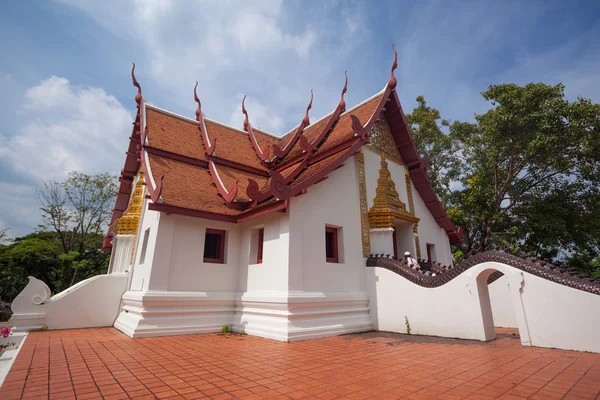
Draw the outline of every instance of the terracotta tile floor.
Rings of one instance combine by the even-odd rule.
[[[595,399],[600,391],[600,354],[523,347],[512,331],[501,331],[498,340],[487,343],[419,336],[410,336],[375,332],[293,343],[284,343],[248,336],[209,334],[131,340],[113,328],[31,333],[0,390],[0,399],[32,398],[69,399],[177,398],[182,399],[275,398],[296,399],[305,398],[328,399],[340,398],[357,399],[371,398],[448,399],[522,398],[547,399],[572,398]]]

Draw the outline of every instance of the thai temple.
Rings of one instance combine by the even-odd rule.
[[[286,134],[271,134],[252,126],[252,110],[243,103],[239,129],[208,118],[202,110],[201,88],[190,87],[190,102],[197,102],[195,117],[180,116],[147,102],[132,70],[137,111],[120,178],[119,188],[103,250],[112,254],[108,273],[85,280],[55,296],[34,276],[14,302],[12,322],[18,330],[53,329],[112,326],[132,338],[222,331],[222,328],[281,341],[295,341],[372,330],[416,334],[489,341],[495,339],[495,326],[517,328],[523,345],[600,352],[600,282],[534,259],[524,259],[497,250],[469,254],[461,263],[453,263],[451,245],[461,243],[461,230],[449,220],[427,176],[427,160],[417,152],[400,100],[394,71],[397,65],[395,54],[390,77],[383,77],[384,89],[354,107],[347,107],[344,97],[349,79],[340,82],[341,99],[330,113],[315,121],[309,115],[313,95],[299,124]]]

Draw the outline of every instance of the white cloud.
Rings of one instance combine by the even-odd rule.
[[[256,99],[246,98],[245,103],[245,107],[248,113],[249,121],[253,127],[260,129],[269,133],[279,133],[283,131],[284,126],[284,122],[282,118],[274,114],[272,109],[270,109]],[[241,103],[243,96],[242,94],[238,94],[239,104],[234,106],[228,122],[229,125],[238,129],[242,129],[245,117],[242,112]]]
[[[33,188],[45,180],[61,180],[71,171],[79,171],[91,174],[103,172],[110,172],[116,175],[122,166],[134,116],[122,106],[117,99],[100,88],[73,85],[66,78],[53,76],[24,91],[21,109],[24,122],[13,136],[0,135],[0,167],[12,170],[12,176],[5,174],[0,182],[0,209],[4,210],[2,224],[11,228],[11,235],[19,236],[29,232],[42,221]]]
[[[0,149],[0,157],[11,166],[15,172],[35,180],[50,179],[61,179],[70,171],[75,170],[90,173],[109,171],[116,172],[122,163],[127,140],[133,117],[113,96],[106,94],[104,90],[97,88],[73,85],[65,78],[53,76],[26,90],[23,109],[30,118],[17,134],[3,140]]]
[[[322,116],[335,107],[343,81],[343,71],[347,68],[336,65],[367,37],[369,32],[357,6],[338,4],[340,10],[335,10],[330,2],[312,4],[309,19],[302,4],[295,5],[276,0],[263,0],[256,2],[231,0],[215,1],[147,1],[137,0],[132,2],[59,0],[82,11],[114,35],[129,38],[138,45],[145,59],[136,62],[138,78],[145,90],[144,95],[155,104],[191,116],[195,107],[191,94],[195,80],[199,81],[199,93],[206,116],[228,122],[233,107],[239,107],[238,92],[260,100],[264,107],[279,115],[285,129],[273,133],[283,133],[301,120],[307,98],[306,94],[312,86],[322,97],[315,99],[313,114]],[[270,118],[265,124],[272,127],[279,126],[277,119]],[[342,15],[333,17],[332,12]]]

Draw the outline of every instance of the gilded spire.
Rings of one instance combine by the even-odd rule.
[[[381,158],[378,182],[376,190],[376,194],[373,205],[369,211],[369,220],[371,228],[382,228],[393,227],[395,219],[399,219],[417,223],[419,219],[407,212],[405,203],[400,201],[398,192],[396,191],[395,184],[391,177],[387,162],[382,152]]]

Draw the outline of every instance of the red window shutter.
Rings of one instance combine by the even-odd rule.
[[[397,233],[395,228],[394,227],[393,234],[393,247],[394,257],[398,258],[397,240]]]
[[[326,261],[333,263],[339,263],[338,250],[338,229],[336,228],[326,227],[326,233],[325,237],[326,241]]]
[[[262,263],[263,259],[263,252],[264,232],[264,228],[262,228],[258,230],[258,237],[257,258],[257,262],[258,264]]]
[[[222,230],[207,228],[205,235],[204,256],[203,261],[206,263],[224,263],[224,255],[226,232]]]

